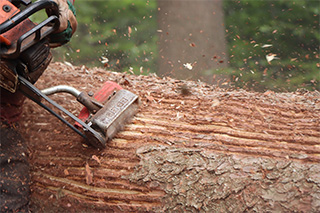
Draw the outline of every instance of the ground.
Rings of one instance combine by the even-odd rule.
[[[32,168],[32,208],[34,212],[60,212],[157,211],[220,211],[224,212],[259,211],[289,211],[320,212],[320,206],[320,119],[320,93],[301,90],[294,93],[275,93],[271,91],[260,93],[237,90],[223,90],[200,82],[182,81],[169,78],[160,78],[153,75],[145,76],[134,76],[129,74],[109,72],[102,68],[75,67],[69,64],[52,63],[36,85],[40,89],[61,84],[73,86],[82,91],[97,91],[105,81],[110,80],[139,95],[141,102],[138,114],[103,150],[98,150],[86,144],[81,137],[44,110],[30,101],[27,100],[21,124],[22,132],[28,143]],[[77,116],[82,107],[70,94],[57,94],[51,98]]]

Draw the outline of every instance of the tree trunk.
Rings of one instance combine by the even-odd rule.
[[[154,76],[136,76],[109,72],[97,68],[88,70],[84,67],[72,67],[54,62],[48,69],[36,85],[41,89],[58,84],[68,84],[84,91],[97,90],[104,81],[109,80],[117,82],[127,89],[139,95],[141,99],[140,110],[132,122],[109,143],[106,149],[99,151],[82,143],[81,138],[55,118],[28,100],[21,125],[24,136],[29,140],[30,160],[32,167],[32,208],[34,212],[63,212],[154,211],[159,212],[176,211],[239,212],[250,211],[263,212],[274,211],[291,212],[295,211],[320,212],[320,130],[319,126],[320,108],[320,95],[318,91],[313,92],[277,93],[270,92],[260,93],[241,91],[224,91],[200,82],[182,81],[169,78],[162,79]],[[82,108],[71,96],[60,94],[52,98],[75,114]]]
[[[172,76],[178,79],[198,80],[199,79],[205,82],[217,84],[217,81],[222,78],[226,79],[228,76],[218,76],[215,70],[227,67],[227,56],[225,35],[224,18],[222,4],[222,0],[206,1],[185,1],[175,0],[171,1],[163,0],[158,0],[158,9],[159,43],[159,66],[158,73],[162,76]]]

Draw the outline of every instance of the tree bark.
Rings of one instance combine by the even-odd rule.
[[[67,84],[84,91],[96,91],[105,80],[112,80],[141,97],[140,110],[136,116],[108,145],[105,150],[97,150],[84,144],[79,136],[43,110],[28,100],[21,124],[23,134],[29,142],[30,160],[32,167],[32,208],[34,212],[69,212],[148,211],[165,212],[169,211],[218,212],[252,212],[287,211],[320,212],[320,130],[319,126],[320,108],[320,92],[274,93],[270,91],[263,93],[241,91],[225,91],[200,82],[184,81],[167,78],[163,79],[153,76],[137,76],[108,72],[102,69],[88,69],[84,67],[72,67],[54,62],[48,69],[36,85],[41,89],[58,84]],[[71,96],[59,94],[52,98],[75,114],[82,108]]]
[[[221,0],[209,1],[185,1],[175,0],[171,1],[163,0],[158,0],[159,51],[159,68],[157,73],[162,76],[170,76],[178,79],[199,80],[209,83],[216,83],[222,78],[227,79],[227,76],[219,75],[214,71],[227,67],[228,55],[227,57],[223,9]]]

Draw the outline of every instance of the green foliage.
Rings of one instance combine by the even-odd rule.
[[[236,0],[238,1],[224,1],[226,29],[229,48],[230,60],[230,67],[228,70],[232,76],[233,81],[236,86],[262,91],[268,89],[279,91],[291,91],[301,87],[307,88],[311,90],[319,89],[320,76],[319,71],[319,45],[320,41],[319,24],[319,2],[311,0],[286,1],[288,0],[268,1]],[[278,58],[268,62],[266,58],[268,54],[274,54]]]
[[[319,45],[320,41],[319,24],[319,2],[315,0],[280,0],[276,1],[248,0],[224,0],[226,35],[228,43],[230,60],[228,69],[220,70],[221,73],[229,73],[233,82],[236,87],[251,89],[262,91],[269,89],[279,91],[292,91],[302,87],[312,90],[319,89],[320,76],[319,71]],[[70,43],[54,50],[55,60],[66,60],[76,65],[97,66],[105,66],[112,71],[128,71],[138,73],[156,72],[157,50],[157,4],[156,0],[117,0],[102,1],[92,0],[84,1],[76,0],[75,5],[77,12],[78,28]],[[266,58],[267,54],[274,54],[277,58],[268,62]],[[109,59],[107,63],[101,63],[106,62],[105,58]]]
[[[70,43],[55,50],[55,60],[66,60],[76,65],[97,66],[105,66],[109,69],[115,71],[125,71],[132,70],[137,73],[144,72],[152,72],[156,71],[157,44],[156,29],[157,29],[155,13],[156,5],[156,1],[149,1],[141,0],[133,1],[129,0],[111,1],[98,1],[76,1],[75,6],[77,9],[78,28]],[[106,61],[105,58],[109,59],[107,63],[101,63]]]

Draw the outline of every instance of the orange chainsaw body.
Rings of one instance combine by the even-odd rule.
[[[0,35],[0,43],[9,46],[15,43],[21,36],[22,35],[30,30],[36,26],[30,19],[26,19],[12,29]],[[8,20],[15,15],[21,11],[10,2],[11,1],[5,0],[0,0],[0,24]]]
[[[13,1],[5,0],[0,0],[0,87],[14,94],[18,88],[18,75],[22,76],[32,83],[36,82],[51,61],[52,57],[47,36],[54,32],[60,25],[59,20],[57,16],[59,13],[58,5],[50,0],[46,1],[38,1],[32,4],[30,0],[17,0]],[[39,24],[34,23],[28,18],[32,15],[43,9],[56,11],[55,13]],[[20,9],[21,4],[27,6],[23,9]]]

